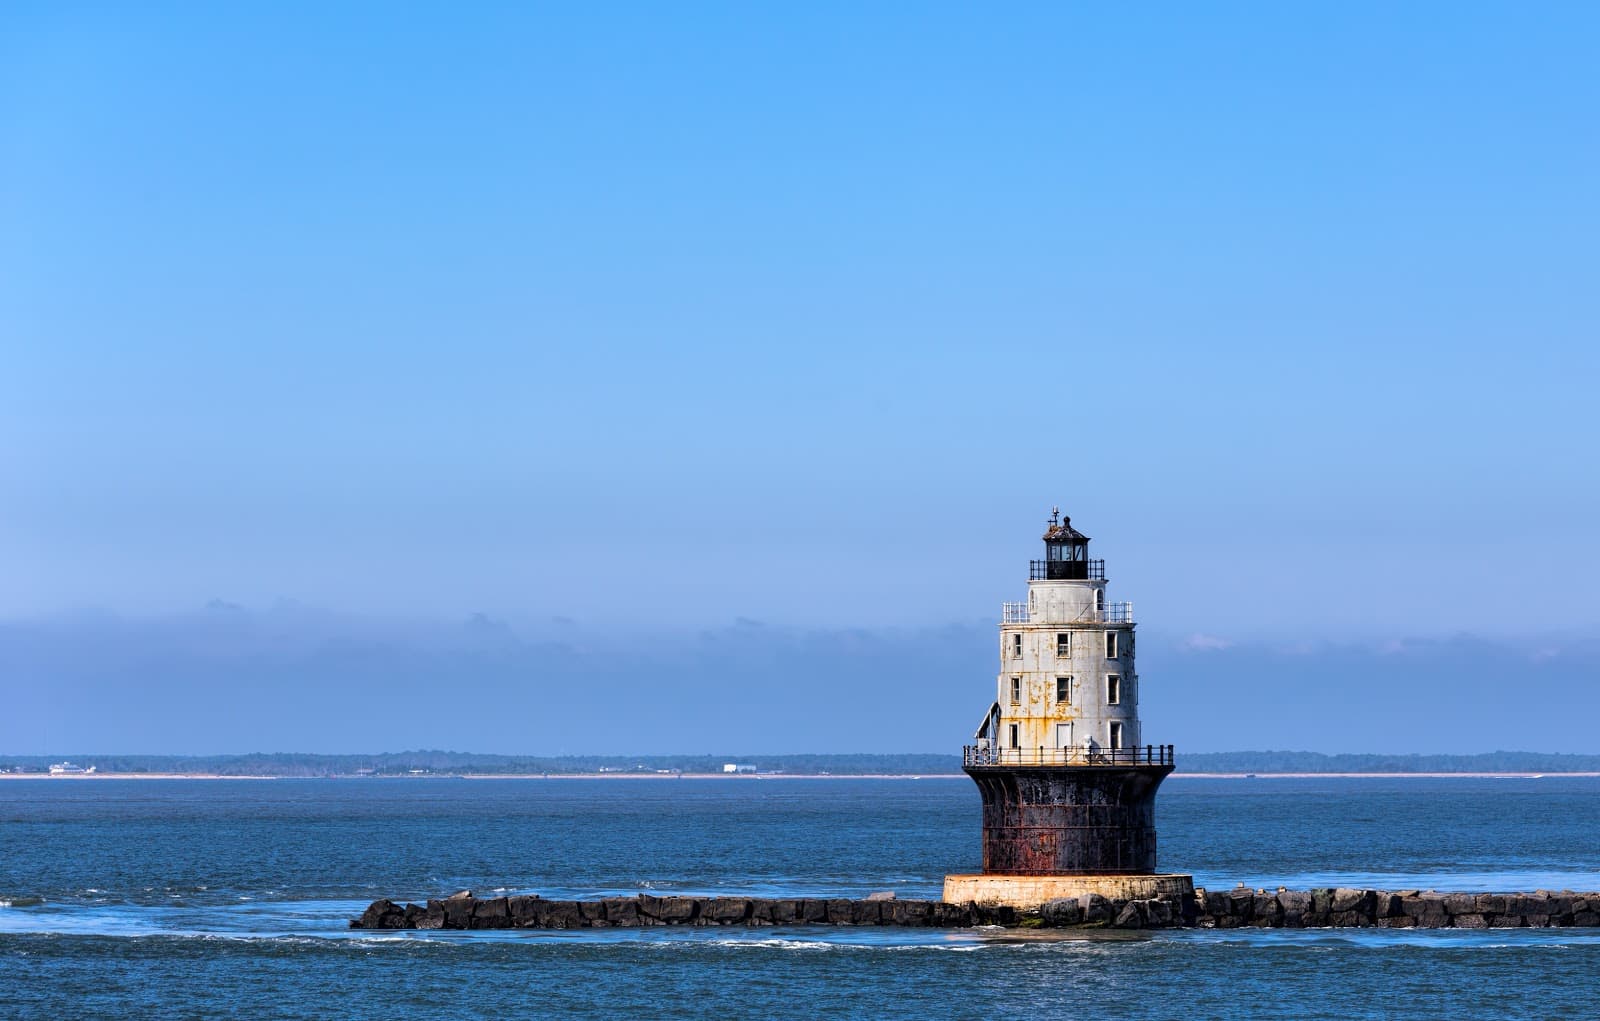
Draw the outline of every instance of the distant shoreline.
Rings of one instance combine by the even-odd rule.
[[[774,773],[749,774],[705,773],[641,773],[621,772],[591,773],[440,773],[420,775],[376,775],[338,774],[325,776],[249,775],[163,772],[157,773],[99,772],[63,774],[33,773],[0,773],[0,780],[254,780],[307,779],[364,780],[436,779],[489,780],[736,780],[741,781],[774,780],[927,780],[964,779],[965,773],[873,774]],[[1600,778],[1600,771],[1511,771],[1475,772],[1174,772],[1172,779],[1315,779],[1402,778],[1531,779],[1551,777]]]

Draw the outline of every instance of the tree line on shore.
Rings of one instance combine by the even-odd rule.
[[[629,755],[528,756],[420,750],[371,754],[260,753],[203,756],[153,755],[0,756],[0,771],[41,772],[64,759],[102,773],[182,773],[246,776],[312,777],[362,775],[389,776],[469,774],[548,774],[552,775],[722,773],[730,763],[760,773],[852,775],[907,775],[960,773],[960,756],[943,754]],[[1244,751],[1178,754],[1179,773],[1273,773],[1600,772],[1600,755],[1500,751],[1467,755],[1333,754],[1285,751]]]

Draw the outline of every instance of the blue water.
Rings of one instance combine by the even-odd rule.
[[[418,900],[463,888],[566,896],[650,892],[851,895],[892,888],[902,896],[937,897],[944,873],[977,870],[977,793],[966,778],[906,780],[792,779],[197,781],[41,780],[0,782],[0,1018],[257,1017],[960,1017],[988,1015],[1158,1017],[1593,1017],[1600,1014],[1600,930],[1077,933],[868,929],[667,929],[548,932],[358,934],[344,923],[377,896]],[[1600,779],[1208,779],[1172,778],[1158,803],[1163,865],[1211,886],[1344,885],[1449,890],[1600,889]]]

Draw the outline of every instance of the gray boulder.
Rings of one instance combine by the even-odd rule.
[[[1041,923],[1047,927],[1065,927],[1079,925],[1084,921],[1085,913],[1078,897],[1053,899],[1044,903],[1040,909]]]

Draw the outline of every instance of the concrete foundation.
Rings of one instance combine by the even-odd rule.
[[[1129,875],[1125,874],[1040,876],[1034,875],[968,874],[946,876],[943,892],[943,902],[1009,906],[1022,911],[1035,911],[1046,901],[1096,894],[1114,901],[1151,900],[1169,900],[1195,896],[1192,876],[1184,874]]]

